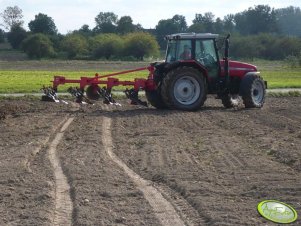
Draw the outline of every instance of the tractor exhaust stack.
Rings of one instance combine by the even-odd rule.
[[[229,42],[230,34],[228,34],[225,40],[225,46],[224,63],[225,79],[225,84],[228,89],[230,83],[229,76],[230,78],[229,71],[229,48],[230,40]]]

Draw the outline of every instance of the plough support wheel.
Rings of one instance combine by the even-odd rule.
[[[100,89],[98,85],[91,85],[87,87],[86,92],[87,97],[92,100],[98,100],[100,98],[100,94],[99,93]]]

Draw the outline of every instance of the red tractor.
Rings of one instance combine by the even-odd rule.
[[[83,101],[84,95],[85,87],[88,86],[86,90],[87,97],[92,100],[96,100],[103,96],[105,103],[116,103],[111,94],[112,87],[121,85],[126,86],[132,86],[133,88],[125,91],[126,95],[135,104],[147,105],[147,103],[138,99],[138,94],[139,90],[145,90],[147,100],[153,106],[160,109],[175,109],[191,111],[197,110],[201,108],[206,100],[207,94],[216,94],[222,101],[223,105],[227,108],[235,107],[239,103],[240,95],[246,108],[260,108],[264,105],[267,84],[259,75],[256,66],[236,61],[231,61],[228,59],[229,47],[229,34],[224,40],[223,46],[225,50],[223,59],[220,59],[220,49],[217,44],[221,40],[218,35],[207,33],[203,34],[189,33],[182,33],[165,36],[168,42],[165,61],[152,63],[149,67],[135,69],[102,76],[97,74],[93,77],[83,77],[79,80],[70,79],[60,76],[54,76],[53,88],[43,88],[45,95],[42,99],[58,101],[56,97],[56,92],[59,85],[69,83],[79,83],[81,87],[74,89],[69,89],[70,93],[76,96],[78,102]],[[147,69],[149,70],[149,75],[147,79],[136,79],[133,81],[120,81],[112,76],[114,76]],[[99,85],[105,85],[102,89]]]
[[[155,68],[153,78],[156,85],[156,90],[145,90],[148,101],[157,108],[167,108],[185,110],[196,110],[202,107],[206,99],[207,94],[216,94],[222,101],[223,105],[227,108],[235,107],[238,103],[240,95],[246,108],[258,108],[262,107],[264,103],[267,84],[259,75],[256,66],[240,62],[228,60],[229,46],[229,34],[225,39],[225,46],[224,58],[220,59],[218,46],[219,36],[215,34],[208,34],[183,33],[165,36],[168,42],[165,62],[153,64]]]

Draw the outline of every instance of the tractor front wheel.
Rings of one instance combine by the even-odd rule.
[[[192,111],[200,109],[203,105],[206,99],[207,91],[206,85],[206,81],[202,73],[196,69],[191,67],[183,66],[184,67],[179,67],[170,71],[163,79],[161,90],[162,98],[164,102],[169,108],[174,109]]]
[[[259,75],[255,74],[249,74],[244,77],[241,83],[240,88],[240,93],[242,97],[244,104],[246,108],[261,108],[263,105],[265,101],[266,88],[263,80]]]

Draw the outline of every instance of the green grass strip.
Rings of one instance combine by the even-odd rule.
[[[262,78],[268,82],[268,87],[269,89],[280,88],[301,88],[301,70],[299,71],[289,71],[291,70],[285,71],[262,71],[261,74]]]
[[[93,77],[96,73],[93,71],[63,71],[59,72],[53,71],[0,71],[0,93],[34,93],[39,92],[40,88],[44,85],[48,86],[52,85],[53,76],[58,75],[64,76],[67,78],[78,79],[82,76],[83,77]],[[261,71],[261,75],[268,83],[268,88],[272,89],[275,88],[301,88],[301,70],[276,70],[274,71]],[[127,80],[132,81],[136,78],[147,78],[149,72],[145,71],[137,72],[122,75],[116,77],[121,80]],[[59,87],[59,92],[65,92],[70,85],[77,86],[74,84],[67,84]],[[114,90],[123,90],[126,88],[119,86],[121,87],[115,87]],[[112,71],[101,72],[102,75],[106,74],[113,73]]]
[[[43,85],[47,86],[51,86],[53,78],[56,75],[64,76],[69,79],[80,79],[80,77],[93,77],[95,74],[95,72],[89,72],[85,71],[81,72],[79,71],[75,72],[61,71],[63,72],[47,71],[0,71],[0,93],[33,93],[40,92],[40,90]],[[149,72],[145,71],[140,72],[136,72],[128,74],[117,76],[120,80],[127,80],[131,81],[135,78],[147,78]],[[71,86],[80,86],[75,84],[67,84],[59,87],[59,92],[64,92]],[[114,90],[124,90],[124,87],[115,87]],[[112,73],[113,72],[102,72],[101,75]]]

